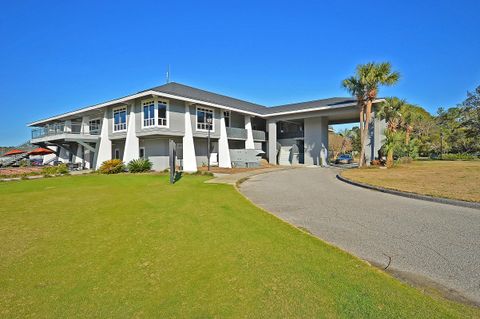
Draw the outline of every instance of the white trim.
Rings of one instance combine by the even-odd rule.
[[[119,106],[112,109],[112,132],[115,133],[125,132],[127,131],[128,123],[128,110],[127,106]],[[115,130],[115,111],[117,111],[118,110],[124,110],[125,112],[125,129],[117,130]]]
[[[199,129],[198,126],[198,117],[197,112],[198,114],[198,109],[202,109],[206,111],[211,111],[212,113],[212,129],[209,131],[212,133],[216,132],[215,131],[215,109],[207,107],[205,107],[201,105],[196,105],[195,111],[196,109],[195,116],[195,123],[196,131],[201,132],[208,132],[208,129]]]
[[[148,98],[150,99],[145,99],[141,100],[140,104],[141,106],[141,110],[140,110],[142,114],[141,117],[141,127],[142,129],[146,128],[150,128],[155,127],[156,123],[156,114],[155,99],[153,98]],[[148,102],[153,102],[153,125],[151,125],[145,126],[144,107],[146,106],[143,104]]]
[[[170,111],[169,113],[170,108],[170,104],[168,99],[163,99],[156,96],[155,98],[154,96],[155,106],[155,118],[156,126],[158,127],[165,128],[169,128],[170,126],[170,116],[169,118]],[[159,124],[160,120],[160,118],[158,114],[160,103],[165,104],[166,106],[166,116],[165,121],[166,119],[166,125],[161,125]]]

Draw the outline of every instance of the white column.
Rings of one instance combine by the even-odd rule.
[[[72,125],[71,120],[66,120],[64,124],[64,132],[71,132],[72,130]]]
[[[108,116],[108,109],[105,109],[103,118],[101,126],[101,131],[99,141],[97,142],[96,149],[94,157],[94,161],[95,169],[98,169],[104,161],[111,159],[112,155],[112,143],[109,137],[109,132],[110,122]]]
[[[226,168],[232,168],[231,163],[230,152],[228,143],[228,139],[226,127],[224,113],[222,109],[220,112],[220,137],[218,141],[218,153],[219,151],[218,157],[219,167]]]
[[[247,139],[245,142],[245,149],[253,149],[255,148],[253,136],[252,126],[251,122],[251,118],[249,115],[245,115],[244,117],[245,121],[245,128],[247,132]]]
[[[197,172],[197,167],[195,151],[193,136],[192,129],[190,108],[190,104],[185,102],[185,117],[184,115],[185,132],[183,138],[183,170],[186,172]]]
[[[277,165],[277,125],[276,121],[270,120],[267,121],[268,139],[268,149],[267,147],[268,154],[267,154],[270,165],[271,164]]]
[[[89,134],[89,119],[91,119],[87,116],[83,116],[82,119],[82,125],[81,132],[84,134]]]
[[[79,144],[77,144],[76,152],[74,153],[73,158],[73,163],[83,163],[83,155],[82,157],[83,146]]]
[[[128,119],[127,129],[127,133],[123,158],[123,162],[127,163],[134,159],[138,159],[140,155],[139,154],[139,139],[136,134],[136,119],[135,106],[133,102],[130,106],[130,113]]]
[[[304,121],[304,144],[305,148],[304,153],[304,163],[307,165],[318,165],[327,166],[328,152],[328,117],[317,117],[315,118],[306,118]]]

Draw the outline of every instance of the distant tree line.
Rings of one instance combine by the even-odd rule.
[[[415,105],[395,97],[389,98],[375,109],[376,116],[383,119],[387,122],[386,137],[386,142],[382,150],[383,155],[391,158],[398,157],[439,156],[446,153],[455,154],[470,154],[477,157],[480,152],[480,85],[472,92],[468,92],[465,100],[456,106],[447,109],[439,108],[436,115],[432,115],[419,105]],[[352,151],[361,152],[361,136],[359,127],[354,127],[347,133],[342,133],[349,141]]]

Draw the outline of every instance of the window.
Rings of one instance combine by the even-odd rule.
[[[201,107],[197,107],[197,130],[208,130],[210,127],[210,130],[214,131],[213,120],[213,110],[211,109]],[[211,121],[210,124],[208,124],[208,121]]]
[[[126,107],[121,107],[123,108],[118,108],[113,110],[114,124],[113,131],[122,131],[126,130],[127,126],[126,119],[127,115],[126,111]]]
[[[119,149],[115,149],[114,152],[114,159],[120,159],[120,151]]]
[[[143,126],[145,127],[154,126],[155,124],[155,107],[154,100],[150,100],[142,102],[143,110]]]
[[[159,100],[157,104],[158,104],[158,125],[161,126],[167,126],[167,102]]]
[[[229,111],[223,111],[224,116],[225,124],[226,127],[230,127],[230,116],[231,112]]]
[[[146,148],[142,147],[140,148],[139,149],[139,157],[141,158],[145,158],[145,149]]]
[[[101,130],[100,124],[101,126],[101,120],[99,119],[94,119],[89,121],[89,133],[95,135],[101,134],[100,133],[100,128]]]

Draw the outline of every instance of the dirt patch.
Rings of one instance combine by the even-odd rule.
[[[40,167],[16,167],[14,168],[0,168],[0,176],[6,176],[4,177],[12,176],[16,176],[24,174],[28,174],[34,172],[41,172],[42,168]]]

